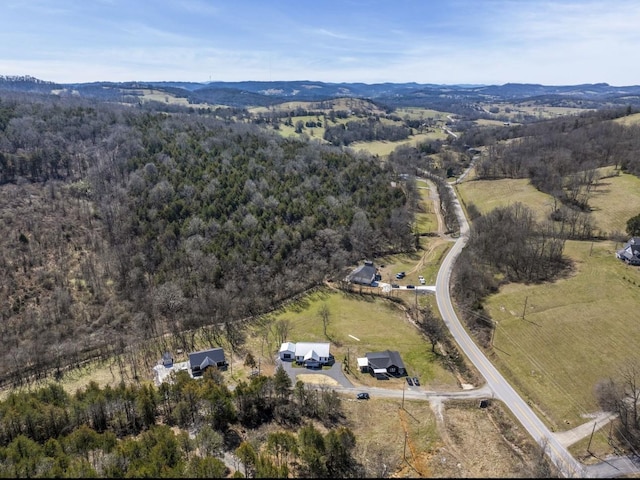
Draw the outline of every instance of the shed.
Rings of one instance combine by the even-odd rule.
[[[161,361],[162,365],[168,368],[172,367],[174,361],[173,357],[170,352],[165,352],[162,357]]]

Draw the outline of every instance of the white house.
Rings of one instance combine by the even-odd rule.
[[[288,361],[295,360],[297,363],[305,365],[307,367],[320,367],[324,365],[331,365],[334,361],[334,357],[330,353],[330,343],[318,343],[302,342],[298,343],[286,342],[281,345],[279,353],[281,360]]]

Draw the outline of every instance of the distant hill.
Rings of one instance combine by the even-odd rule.
[[[407,83],[332,83],[304,80],[296,81],[186,82],[159,81],[155,82],[102,82],[58,84],[41,80],[28,76],[0,76],[0,90],[25,91],[48,93],[68,93],[105,100],[122,101],[123,97],[135,98],[140,89],[151,88],[176,96],[186,98],[191,104],[206,103],[227,105],[236,107],[267,106],[293,100],[308,101],[318,101],[343,97],[366,98],[391,106],[409,106],[442,107],[453,104],[481,102],[518,101],[533,101],[559,104],[570,101],[591,102],[593,107],[603,103],[640,105],[640,85],[615,87],[606,83],[554,86],[534,84],[509,83],[502,85],[454,85]]]

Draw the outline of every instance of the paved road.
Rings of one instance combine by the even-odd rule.
[[[595,478],[611,477],[629,474],[640,474],[639,462],[637,458],[619,457],[608,459],[597,465],[586,466],[577,461],[566,448],[571,442],[571,435],[584,434],[584,427],[562,435],[557,435],[550,431],[529,406],[490,362],[464,329],[454,310],[449,293],[449,286],[452,266],[468,240],[469,226],[455,194],[456,202],[455,206],[460,225],[460,236],[445,258],[438,273],[436,283],[436,293],[437,305],[446,324],[457,343],[484,377],[495,397],[503,401],[539,445],[544,446],[548,456],[564,476],[580,478],[584,477]],[[593,428],[593,423],[586,424]],[[599,419],[601,424],[605,419]]]
[[[438,307],[445,323],[459,346],[483,376],[495,397],[503,401],[539,445],[544,446],[550,459],[562,473],[565,477],[584,477],[586,472],[583,465],[574,458],[565,447],[552,433],[533,411],[490,362],[464,329],[454,310],[449,293],[449,287],[452,268],[456,259],[468,241],[469,227],[460,205],[457,201],[455,205],[460,225],[460,236],[445,258],[438,273],[436,283],[436,298]]]

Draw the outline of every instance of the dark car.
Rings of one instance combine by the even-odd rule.
[[[392,286],[390,287],[395,288],[399,288],[399,285],[394,283],[390,285]]]
[[[420,386],[420,383],[417,377],[413,377],[413,382],[416,386]]]
[[[402,279],[403,278],[406,276],[405,272],[400,272],[396,274],[396,278],[398,279]]]
[[[406,288],[409,289],[415,289],[415,286],[413,285],[407,285]]]
[[[406,380],[409,386],[413,386],[413,382],[411,377],[407,377]]]
[[[357,399],[361,400],[364,399],[368,400],[370,398],[368,393],[364,392],[357,394]]]

